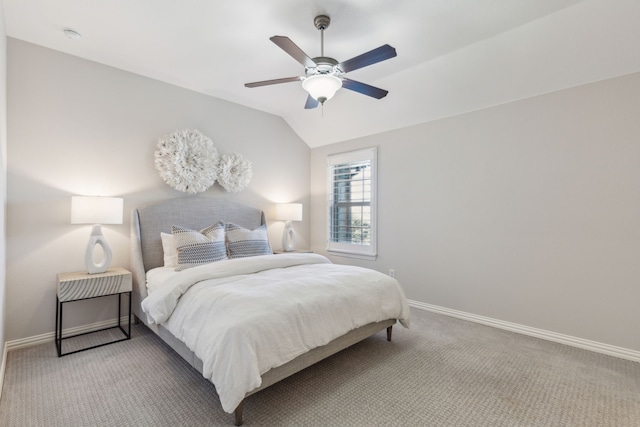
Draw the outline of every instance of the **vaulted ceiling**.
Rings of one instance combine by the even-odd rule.
[[[281,116],[309,146],[314,147],[404,127],[591,82],[640,71],[640,0],[241,0],[225,1],[197,0],[4,0],[7,36],[16,38]],[[328,14],[332,21],[324,36],[325,55],[343,61],[387,43],[397,49],[397,57],[349,73],[347,77],[388,90],[388,96],[380,100],[342,89],[320,109],[304,110],[306,95],[299,82],[247,89],[243,83],[305,74],[302,66],[268,39],[274,35],[287,36],[311,57],[320,56],[320,32],[312,25],[315,15]],[[83,35],[78,41],[64,36],[63,28],[72,28]]]

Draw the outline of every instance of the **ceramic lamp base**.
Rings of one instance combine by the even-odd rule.
[[[112,259],[112,253],[102,233],[100,225],[97,224],[93,226],[89,243],[85,255],[85,263],[87,268],[87,272],[90,274],[104,273],[108,268]],[[101,246],[103,253],[103,259],[98,263],[95,262],[94,257],[94,252],[97,245]]]
[[[283,240],[282,244],[283,248],[283,251],[288,252],[293,251],[295,248],[296,237],[290,221],[286,221],[283,234]]]

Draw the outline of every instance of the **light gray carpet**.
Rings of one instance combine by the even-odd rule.
[[[640,364],[602,355],[418,310],[412,309],[413,324],[410,330],[395,326],[393,342],[387,342],[383,332],[248,398],[244,405],[245,426],[640,426]],[[0,412],[0,426],[213,426],[233,424],[233,416],[221,411],[214,387],[143,326],[134,326],[132,340],[58,358],[53,342],[9,352]]]

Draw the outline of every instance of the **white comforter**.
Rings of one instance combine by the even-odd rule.
[[[232,413],[248,392],[260,386],[262,374],[289,361],[313,348],[324,345],[349,331],[369,323],[397,317],[406,328],[409,324],[409,309],[402,289],[396,280],[376,271],[352,266],[334,265],[326,258],[316,254],[283,254],[228,260],[191,268],[171,276],[141,303],[151,322],[162,324],[174,335],[185,343],[203,362],[203,375],[212,381],[218,392],[223,409]]]

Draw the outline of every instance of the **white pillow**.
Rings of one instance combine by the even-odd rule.
[[[174,237],[178,255],[178,263],[175,271],[180,271],[195,266],[227,259],[227,253],[225,241],[225,223],[219,220],[218,222],[200,231],[200,232],[177,226],[172,226],[172,234]]]
[[[161,232],[161,237],[164,255],[164,267],[176,267],[178,263],[178,255],[175,243],[175,240],[172,234]]]

